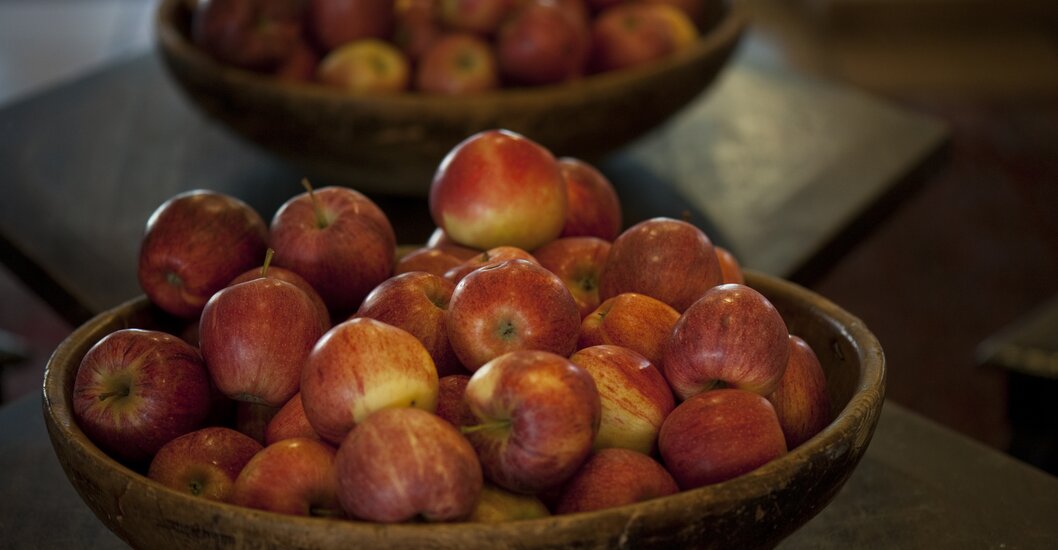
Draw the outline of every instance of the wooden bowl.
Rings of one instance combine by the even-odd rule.
[[[167,328],[173,322],[141,297],[102,314],[77,329],[57,349],[46,367],[44,387],[44,413],[49,435],[63,469],[82,498],[106,526],[134,547],[154,549],[212,547],[288,548],[472,548],[575,548],[652,547],[743,548],[772,547],[814,516],[828,504],[852,473],[870,442],[883,404],[885,379],[884,355],[878,342],[861,321],[820,296],[790,282],[749,272],[746,282],[766,295],[782,313],[791,331],[805,339],[818,354],[826,373],[836,419],[819,434],[784,456],[752,472],[726,482],[636,504],[594,512],[496,524],[377,524],[342,520],[286,516],[209,501],[173,491],[116,462],[98,449],[76,425],[71,414],[71,393],[77,368],[86,351],[106,334],[125,327]]]
[[[320,85],[284,83],[270,77],[222,65],[189,42],[190,13],[187,0],[163,0],[155,19],[157,46],[170,73],[189,99],[209,116],[267,150],[288,160],[322,183],[344,184],[364,192],[425,197],[437,165],[451,148],[471,134],[488,129],[505,128],[532,138],[560,156],[575,156],[591,163],[662,123],[703,91],[724,65],[742,34],[746,18],[735,11],[725,11],[718,23],[690,49],[646,67],[591,76],[567,84],[527,88],[514,88],[472,96],[450,97],[412,92],[394,95],[354,95]]]

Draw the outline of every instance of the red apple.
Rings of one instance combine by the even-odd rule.
[[[745,281],[741,266],[734,254],[722,247],[718,246],[713,246],[720,264],[722,277],[721,278],[722,283],[731,283],[744,284]]]
[[[563,514],[592,511],[641,502],[678,493],[679,489],[674,479],[662,465],[646,454],[622,448],[598,449],[565,485],[555,509],[556,514]]]
[[[444,278],[455,284],[462,280],[466,275],[480,268],[499,264],[509,260],[520,259],[539,265],[537,259],[530,253],[520,248],[512,246],[498,246],[480,253],[470,258],[445,272]]]
[[[426,244],[427,248],[437,249],[443,251],[464,261],[469,259],[482,253],[481,249],[467,247],[459,244],[452,240],[442,228],[438,227],[431,234]]]
[[[550,516],[550,512],[545,504],[537,496],[519,494],[506,490],[489,483],[485,483],[477,503],[473,511],[467,521],[481,523],[497,523],[525,519],[535,519]]]
[[[439,376],[466,372],[449,343],[446,322],[447,310],[454,288],[452,283],[436,275],[423,272],[412,272],[397,275],[383,282],[368,294],[355,316],[375,319],[407,331],[419,340],[430,354]]]
[[[470,377],[469,375],[455,374],[440,378],[437,407],[434,413],[454,426],[458,427],[475,423],[475,419],[464,399],[465,389]]]
[[[491,45],[483,39],[471,34],[457,33],[448,33],[434,40],[424,52],[418,62],[415,75],[415,88],[423,92],[456,95],[478,93],[498,88],[500,84],[496,60]]]
[[[612,242],[620,234],[622,226],[622,214],[619,198],[611,182],[591,164],[575,158],[564,157],[557,160],[566,183],[568,208],[567,218],[561,234],[562,237],[590,236]]]
[[[693,22],[680,10],[670,5],[658,3],[635,2],[621,4],[608,8],[598,15],[593,22],[591,32],[592,56],[590,64],[595,71],[610,71],[650,63],[691,46],[697,40],[698,32]]]
[[[310,355],[302,376],[301,385],[302,402],[307,418],[316,431],[325,441],[340,444],[346,434],[375,411],[392,407],[416,407],[431,412],[435,410],[438,391],[438,374],[429,353],[419,340],[405,330],[368,318],[355,318],[336,325],[321,338]]]
[[[600,298],[604,300],[625,292],[645,294],[669,304],[678,311],[684,311],[710,288],[720,283],[721,277],[719,262],[710,239],[699,229],[690,223],[668,218],[653,218],[636,224],[623,232],[613,243],[608,260],[600,279]]]
[[[336,449],[316,439],[294,438],[282,440],[266,447],[254,456],[245,466],[236,480],[230,501],[236,505],[284,514],[306,516],[341,517],[342,513],[337,493],[338,486],[335,464]]]
[[[481,491],[483,480],[481,466],[473,448],[454,426],[433,414],[414,408],[393,408],[378,411],[357,426],[341,444],[337,457],[339,496],[343,508],[352,516],[375,522],[402,522],[419,516],[427,521],[453,521],[466,519],[473,510]]]
[[[827,391],[826,377],[817,356],[809,345],[801,337],[789,335],[789,357],[785,371],[776,390],[767,396],[774,407],[784,433],[788,449],[794,449],[826,427],[831,420],[830,401]]]
[[[449,303],[447,322],[448,335],[453,349],[465,367],[473,371],[490,360],[509,351],[522,350],[545,350],[567,357],[575,350],[580,322],[580,315],[572,295],[558,277],[540,266],[521,259],[517,259],[475,270],[462,279],[456,288]]]
[[[392,41],[408,58],[413,63],[417,63],[428,48],[443,32],[440,22],[438,0],[398,0],[396,4],[395,25]]]
[[[293,271],[281,267],[271,266],[272,252],[270,248],[263,267],[249,269],[233,279],[227,286],[233,286],[240,283],[262,278],[269,278],[281,280],[292,284],[304,292],[313,303],[322,320],[329,329],[330,323],[330,315],[326,305],[316,290],[302,277]]]
[[[383,211],[363,194],[345,187],[326,187],[300,194],[287,201],[276,213],[271,222],[271,243],[275,251],[274,264],[291,270],[300,275],[315,288],[336,318],[343,318],[357,309],[366,294],[391,275],[395,259],[396,239],[392,227]]]
[[[680,316],[679,312],[663,302],[642,294],[632,293],[623,293],[603,301],[592,313],[583,318],[578,341],[578,348],[607,344],[628,348],[642,355],[659,369],[663,360],[664,349]]]
[[[654,3],[667,4],[676,8],[685,14],[695,25],[699,29],[709,29],[721,12],[726,9],[724,0],[640,0],[646,3]]]
[[[533,255],[541,266],[556,274],[570,291],[576,302],[582,318],[594,311],[599,305],[599,280],[609,254],[611,244],[607,241],[594,237],[566,237],[557,239],[535,250]]]
[[[600,398],[602,415],[598,434],[593,446],[596,450],[613,447],[625,448],[645,454],[653,453],[661,424],[675,406],[673,394],[661,372],[640,354],[626,348],[608,345],[600,345],[582,349],[571,355],[570,360],[588,372],[595,382]]]
[[[312,82],[317,72],[320,58],[315,49],[303,40],[299,40],[291,46],[289,54],[273,72],[274,76],[281,81],[296,82]]]
[[[300,392],[292,397],[289,401],[278,410],[268,423],[264,432],[264,443],[268,445],[284,439],[299,437],[311,439],[321,439],[308,420],[303,405]]]
[[[573,17],[556,2],[549,0],[526,0],[504,21],[497,34],[495,49],[500,72],[508,81],[516,84],[535,85],[559,83],[579,77],[585,72],[590,46],[590,35],[585,20]]]
[[[751,471],[785,454],[787,450],[781,427],[772,406],[763,396],[740,389],[724,388],[699,394],[678,405],[666,419],[659,435],[659,450],[665,466],[683,491],[728,480]]]
[[[90,348],[79,365],[73,386],[72,407],[74,418],[90,440],[111,456],[127,462],[134,462],[149,459],[167,442],[200,427],[210,411],[211,397],[208,373],[197,350],[174,336],[162,332],[134,329],[122,329],[105,336]]]
[[[434,175],[429,194],[429,206],[434,223],[458,244],[482,250],[507,245],[532,250],[556,238],[561,232],[567,213],[565,184],[553,155],[544,147],[519,134],[504,130],[489,130],[472,135],[456,146],[446,155]]]
[[[196,45],[224,63],[252,70],[268,71],[284,63],[301,39],[302,27],[302,4],[300,0],[212,0],[194,3],[191,26],[191,38]]]
[[[685,400],[696,394],[717,387],[736,387],[767,396],[776,389],[785,371],[789,354],[788,331],[785,323],[778,311],[763,295],[748,286],[735,284],[725,284],[710,289],[680,317],[673,329],[662,363],[664,375],[678,397]]]
[[[211,500],[223,502],[229,500],[236,479],[244,466],[263,447],[259,442],[237,431],[223,427],[207,427],[183,435],[168,442],[155,454],[149,466],[148,477],[174,490]]]
[[[599,427],[601,412],[599,395],[591,375],[564,357],[544,351],[517,351],[502,355],[485,364],[470,379],[465,390],[466,402],[479,423],[463,427],[464,434],[477,451],[486,477],[499,486],[518,493],[532,494],[560,485],[578,469],[590,453]]]
[[[331,51],[351,42],[364,39],[388,39],[393,32],[395,17],[394,0],[308,0],[308,12],[307,16],[310,32],[324,51]]]
[[[244,401],[233,401],[235,405],[235,413],[234,426],[236,430],[262,444],[266,443],[266,429],[281,408],[269,405]]]
[[[395,45],[380,39],[360,39],[343,45],[329,52],[320,62],[317,72],[317,81],[347,91],[360,94],[368,93],[390,94],[406,91],[411,85],[411,68],[409,60]]]
[[[221,392],[233,399],[277,407],[282,406],[297,392],[303,366],[313,346],[328,328],[329,322],[322,318],[316,305],[306,293],[292,284],[278,279],[260,278],[225,288],[214,295],[203,310],[200,325],[200,344],[202,354],[214,383]]]
[[[463,263],[461,259],[441,249],[423,247],[410,252],[398,260],[394,269],[394,275],[418,271],[430,273],[442,277],[449,270]]]
[[[442,25],[449,29],[485,35],[493,34],[512,9],[514,2],[510,0],[439,0],[439,15]]]
[[[265,253],[268,230],[258,213],[245,203],[231,196],[209,191],[197,190],[179,194],[161,204],[149,218],[139,252],[138,274],[139,284],[153,303],[170,314],[185,318],[197,318],[208,299],[236,276],[260,263]]]

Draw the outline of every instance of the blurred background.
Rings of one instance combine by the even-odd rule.
[[[1058,3],[1051,0],[744,0],[736,2],[752,16],[753,39],[804,73],[858,88],[908,109],[938,117],[949,125],[952,137],[943,166],[868,238],[813,284],[813,288],[863,319],[882,341],[889,365],[888,398],[978,441],[1056,472],[1056,379],[1008,369],[989,358],[982,343],[1022,323],[1058,294],[1058,79]],[[40,90],[78,77],[106,63],[151,48],[152,0],[0,0],[0,109]],[[0,268],[0,350],[0,399],[5,402],[37,390],[49,352],[72,330],[5,268]],[[1052,318],[1041,334],[1052,342],[1058,341],[1058,320]],[[1058,357],[1043,358],[1051,373],[1058,377]]]

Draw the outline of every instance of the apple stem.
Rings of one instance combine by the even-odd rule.
[[[461,426],[460,429],[461,433],[466,434],[487,430],[496,429],[504,429],[509,428],[511,424],[511,420],[507,419],[505,420],[499,420],[471,426]]]
[[[98,397],[99,401],[103,401],[111,397],[118,396],[124,397],[129,395],[128,389],[121,391],[112,391],[101,393]]]
[[[266,252],[266,256],[260,272],[262,278],[267,277],[267,272],[269,268],[274,255],[274,248],[269,247]]]
[[[320,206],[314,192],[314,189],[307,178],[303,178],[301,182],[303,187],[306,189],[309,195],[316,217],[317,224],[319,228],[323,228],[328,227],[329,223]]]

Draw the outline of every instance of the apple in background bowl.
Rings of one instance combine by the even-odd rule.
[[[554,0],[523,0],[502,23],[497,34],[495,48],[500,72],[506,80],[515,84],[532,86],[565,82],[579,77],[585,73],[591,41],[586,19],[573,16]]]
[[[423,92],[453,95],[479,93],[498,88],[500,84],[499,71],[495,55],[487,42],[475,35],[462,33],[449,33],[436,38],[425,50],[416,64],[415,75],[415,88]]]
[[[394,0],[307,0],[307,10],[305,17],[309,32],[315,39],[321,49],[329,52],[351,42],[364,39],[389,39],[395,26],[396,12]],[[284,0],[288,2],[296,1],[305,4],[305,0]]]
[[[394,45],[388,42],[376,39],[362,39],[346,43],[331,51],[320,61],[317,71],[317,79],[323,84],[356,94],[387,94],[401,92],[409,88],[412,80],[412,69],[406,56]]]

